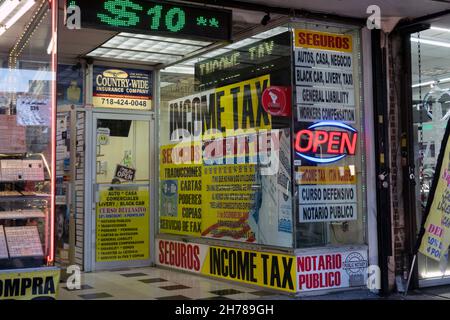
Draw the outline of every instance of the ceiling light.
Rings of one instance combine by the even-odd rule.
[[[431,30],[441,31],[446,32],[450,32],[450,29],[437,27],[430,27]]]
[[[450,44],[449,42],[445,42],[432,40],[424,39],[420,39],[412,37],[409,39],[413,42],[419,42],[422,44],[426,44],[443,47],[447,47],[450,48]]]
[[[5,28],[8,29],[18,21],[35,3],[35,0],[28,0],[14,15],[14,16],[9,19],[5,24]]]
[[[450,82],[450,78],[442,78],[437,80],[429,81],[412,85],[412,88],[416,88],[425,86],[437,84],[436,85],[443,83],[447,83]]]
[[[195,74],[195,68],[193,67],[178,65],[176,66],[171,66],[166,68],[162,70],[163,72],[172,73],[191,74]]]
[[[437,81],[427,81],[429,82],[425,82],[412,85],[412,88],[416,88],[426,86],[431,85]]]
[[[0,6],[0,23],[20,4],[20,1],[18,0],[5,0]]]

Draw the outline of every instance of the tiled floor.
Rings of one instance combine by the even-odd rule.
[[[269,299],[272,297],[277,299],[290,298],[287,296],[279,295],[250,287],[242,286],[189,274],[155,268],[140,268],[115,271],[108,271],[82,274],[81,286],[81,290],[69,290],[64,282],[60,284],[59,296],[59,300],[112,300],[116,299],[127,300],[196,300],[200,299],[235,300],[246,300]]]

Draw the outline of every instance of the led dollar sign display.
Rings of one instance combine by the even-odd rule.
[[[122,27],[135,26],[139,23],[140,19],[138,15],[133,11],[141,11],[144,9],[141,6],[128,0],[112,0],[104,3],[104,9],[109,11],[110,15],[100,13],[96,16],[103,22],[113,26]]]

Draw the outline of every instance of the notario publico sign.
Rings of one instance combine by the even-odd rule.
[[[333,121],[324,121],[313,124],[306,129],[298,131],[295,140],[295,150],[297,155],[304,159],[314,163],[325,164],[336,162],[344,158],[348,155],[355,155],[358,136],[357,130],[350,126],[341,122]]]

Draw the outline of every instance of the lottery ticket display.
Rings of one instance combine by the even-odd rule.
[[[44,165],[42,160],[1,160],[1,170],[0,181],[42,181],[45,179],[44,174]]]
[[[39,232],[36,226],[28,226],[26,227],[5,227],[5,232],[10,258],[30,257],[40,257],[44,255],[39,235]]]
[[[16,211],[4,211],[0,212],[0,220],[5,219],[24,219],[41,218],[45,218],[45,214],[42,211],[38,210],[18,210]]]

